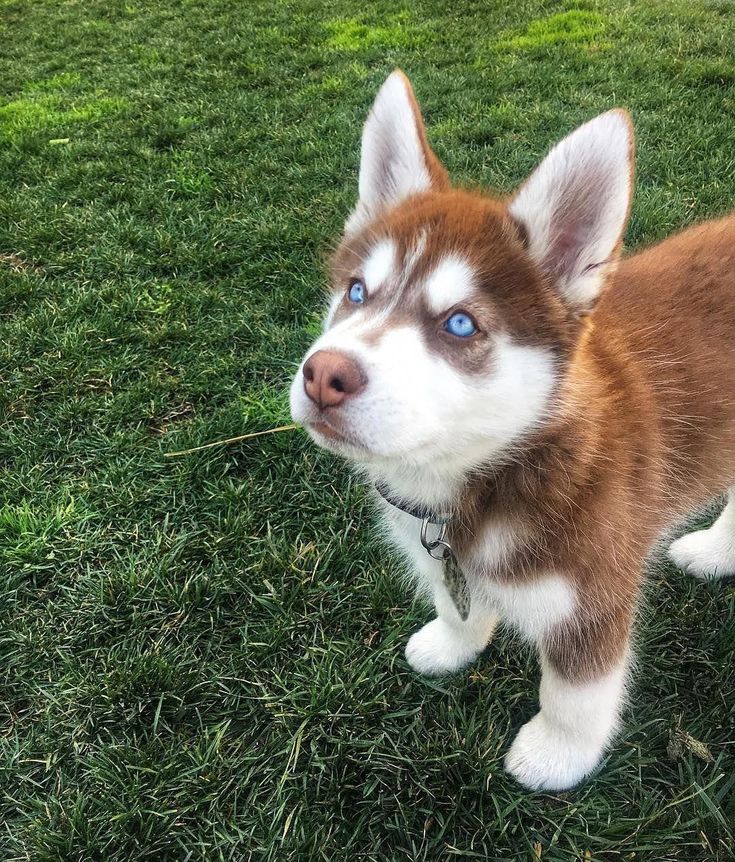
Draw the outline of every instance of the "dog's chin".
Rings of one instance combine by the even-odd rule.
[[[321,447],[354,462],[361,463],[370,462],[373,458],[372,453],[363,443],[347,432],[338,429],[326,422],[317,420],[304,423],[305,427],[315,443]]]
[[[387,471],[389,473],[415,470],[422,471],[429,469],[433,472],[445,468],[449,475],[457,459],[457,446],[447,450],[434,435],[418,434],[415,426],[408,440],[402,435],[393,436],[384,432],[377,440],[361,433],[340,415],[328,416],[309,410],[291,410],[295,421],[300,422],[318,446],[349,461],[355,466]]]
[[[348,429],[338,428],[332,424],[319,420],[304,421],[304,426],[316,444],[325,449],[344,458],[359,467],[381,467],[393,468],[407,465],[413,463],[414,459],[406,457],[408,453],[402,450],[395,452],[386,449],[386,441],[382,440],[379,448],[375,448]]]
[[[318,420],[304,422],[304,426],[316,444],[325,449],[348,460],[357,467],[372,468],[391,472],[415,469],[424,470],[428,461],[436,466],[442,463],[441,453],[437,452],[429,443],[407,447],[399,447],[394,450],[385,444],[389,441],[381,440],[381,445],[375,448],[346,429],[336,428],[331,424]]]

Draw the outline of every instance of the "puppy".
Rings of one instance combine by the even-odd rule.
[[[512,625],[539,649],[542,669],[539,712],[521,728],[504,760],[507,771],[529,789],[569,789],[596,768],[617,730],[631,656],[631,629],[646,556],[669,527],[735,483],[735,217],[696,226],[630,258],[618,259],[630,207],[633,178],[633,131],[627,113],[614,109],[583,125],[556,146],[509,201],[455,188],[428,144],[421,114],[407,77],[396,70],[382,86],[363,129],[358,201],[333,260],[332,294],[323,334],[308,352],[292,383],[291,411],[318,444],[351,460],[375,488],[375,499],[390,536],[411,563],[420,591],[432,597],[437,616],[409,639],[405,658],[417,672],[432,675],[451,673],[467,665],[486,647],[500,619]],[[735,489],[730,489],[726,507],[712,528],[687,535],[670,545],[671,559],[696,576],[718,578],[735,573]]]

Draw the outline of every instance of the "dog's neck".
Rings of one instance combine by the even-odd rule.
[[[389,464],[367,470],[371,482],[385,489],[391,497],[416,507],[434,511],[452,511],[457,505],[466,482],[466,474],[440,470],[433,466],[402,464]]]

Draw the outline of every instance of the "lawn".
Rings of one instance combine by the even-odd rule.
[[[436,683],[410,673],[401,651],[408,637],[430,614],[403,592],[394,561],[375,540],[366,490],[297,430],[171,460],[164,453],[288,422],[286,388],[301,354],[319,328],[325,257],[355,197],[360,126],[379,83],[396,64],[410,73],[425,109],[431,141],[457,180],[510,191],[551,144],[575,125],[616,104],[630,108],[639,136],[637,190],[627,242],[633,248],[735,205],[735,20],[732,2],[478,2],[209,0],[2,2],[0,6],[0,703],[0,859],[39,862],[210,860],[731,860],[735,852],[735,584],[698,584],[654,561],[638,638],[638,664],[624,731],[598,776],[573,793],[525,794],[502,772],[502,757],[517,727],[535,711],[539,672],[536,658],[510,633],[502,633],[468,673]]]

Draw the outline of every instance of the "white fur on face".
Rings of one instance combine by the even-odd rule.
[[[417,236],[412,247],[408,249],[404,257],[401,276],[405,280],[411,277],[413,271],[417,264],[421,259],[426,250],[427,242],[429,234],[428,230],[424,228]]]
[[[339,408],[342,425],[353,445],[344,445],[315,436],[318,442],[366,465],[379,467],[382,476],[400,489],[406,467],[415,478],[414,466],[428,466],[433,474],[461,479],[464,472],[487,461],[534,427],[546,416],[546,410],[555,382],[554,358],[544,349],[516,344],[508,336],[496,334],[492,367],[485,376],[466,375],[428,349],[417,327],[406,325],[390,329],[389,319],[377,319],[358,309],[330,329],[314,344],[308,355],[319,349],[347,351],[358,359],[367,375],[366,389]],[[301,368],[291,389],[291,408],[294,419],[306,425],[317,418],[314,406],[304,394]],[[374,344],[365,340],[380,325],[386,325],[385,334]],[[422,496],[418,488],[415,495],[407,489],[407,497],[416,499]],[[447,480],[442,484],[445,495],[452,492]]]
[[[622,704],[624,700],[627,665],[627,658],[607,674],[589,683],[573,683],[563,678],[547,663],[543,662],[540,692],[540,712],[520,729],[505,759],[505,769],[523,785],[531,789],[561,791],[574,786],[597,767],[617,728]]]
[[[510,207],[510,213],[525,226],[528,235],[529,251],[541,268],[553,276],[559,289],[569,302],[582,308],[588,307],[596,298],[612,265],[609,260],[619,242],[628,213],[632,188],[631,180],[632,132],[626,116],[622,111],[612,110],[583,125],[555,146],[517,194]]]
[[[397,253],[395,241],[386,239],[378,243],[371,251],[363,266],[363,279],[369,295],[375,294],[394,274],[397,261]]]
[[[336,294],[331,298],[323,326],[323,331],[326,332],[331,325],[335,315],[341,303],[343,298],[341,294]]]
[[[451,256],[444,259],[434,271],[427,278],[425,288],[428,304],[433,313],[438,314],[468,299],[472,292],[474,277],[473,272],[469,264],[457,256]]]

